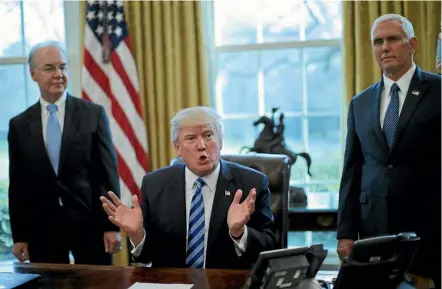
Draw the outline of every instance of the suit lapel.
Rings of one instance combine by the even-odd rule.
[[[42,122],[42,118],[40,101],[30,107],[29,113],[29,131],[32,136],[31,141],[35,142],[35,146],[37,149],[41,153],[43,164],[47,166],[49,171],[55,176],[55,173],[50,162],[49,156],[48,156],[46,148],[43,137]]]
[[[372,121],[374,124],[374,133],[379,142],[379,143],[383,150],[387,152],[389,151],[388,144],[387,144],[384,132],[382,130],[380,123],[380,112],[381,96],[383,84],[382,78],[381,81],[377,82],[374,87],[375,101],[375,108],[372,115],[373,119]]]
[[[423,72],[416,66],[416,70],[412,78],[405,100],[404,104],[401,111],[397,127],[396,129],[394,141],[392,147],[394,150],[395,145],[398,141],[401,135],[405,129],[413,113],[421,100],[422,99],[426,89],[427,88],[426,79]]]
[[[169,224],[172,226],[171,231],[176,233],[177,238],[174,241],[174,246],[178,246],[182,248],[180,255],[175,257],[181,263],[185,266],[186,254],[186,234],[187,230],[186,225],[186,200],[185,167],[186,166],[182,165],[178,174],[172,174],[172,178],[170,181],[170,189],[168,189],[168,193],[165,197],[169,207],[171,208],[170,220]]]
[[[81,117],[81,113],[76,104],[74,99],[68,93],[66,97],[66,102],[64,122],[63,128],[62,141],[60,155],[60,161],[58,171],[59,174],[65,160],[76,131],[77,130],[79,121]]]
[[[231,171],[228,165],[224,160],[220,160],[221,164],[220,173],[218,178],[218,182],[215,194],[211,212],[209,232],[208,235],[207,252],[210,252],[212,246],[218,235],[219,230],[221,229],[223,225],[226,225],[227,220],[227,216],[228,210],[233,199],[236,189],[231,182],[233,176]],[[228,196],[225,191],[229,191],[230,193]]]

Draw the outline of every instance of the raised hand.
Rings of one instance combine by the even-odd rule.
[[[228,226],[230,233],[233,237],[239,237],[243,234],[245,226],[250,219],[250,215],[254,212],[255,208],[256,193],[256,189],[253,188],[250,192],[248,196],[241,204],[239,203],[241,199],[242,195],[242,190],[237,190],[228,212],[227,219]]]
[[[132,198],[133,208],[130,208],[124,205],[120,200],[113,192],[109,192],[109,195],[113,202],[104,197],[100,197],[101,202],[102,200],[104,210],[108,215],[111,222],[117,226],[122,230],[125,231],[135,245],[139,244],[142,240],[144,236],[143,220],[142,213],[137,196],[133,194]]]

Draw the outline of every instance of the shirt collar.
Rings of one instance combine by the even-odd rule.
[[[67,91],[65,90],[61,97],[53,104],[56,104],[59,110],[64,104],[65,104],[67,95]],[[47,107],[50,103],[45,100],[41,97],[40,98],[40,102],[43,111],[47,111]]]
[[[410,85],[411,81],[416,69],[416,66],[414,62],[411,68],[399,79],[395,82],[389,78],[384,74],[383,75],[383,80],[385,89],[388,94],[390,90],[393,83],[396,83],[400,89],[400,91],[406,94]]]
[[[207,175],[202,177],[206,184],[210,190],[214,190],[216,187],[220,170],[220,163],[219,161],[217,166],[213,172]],[[195,182],[199,177],[191,171],[189,170],[187,166],[186,165],[185,172],[185,178],[188,185],[192,188],[194,187]]]

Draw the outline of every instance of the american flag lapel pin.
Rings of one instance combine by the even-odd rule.
[[[418,90],[414,90],[413,89],[412,94],[418,96],[420,92]]]
[[[225,190],[227,191],[225,191],[225,196],[230,196],[230,191]]]

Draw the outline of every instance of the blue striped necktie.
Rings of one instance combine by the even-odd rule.
[[[391,150],[393,143],[395,135],[397,125],[399,118],[399,94],[400,89],[398,85],[394,83],[391,88],[390,93],[390,101],[385,115],[383,129],[388,145]]]
[[[204,256],[205,224],[204,205],[202,193],[201,194],[202,188],[206,184],[202,178],[198,178],[195,183],[196,185],[196,190],[191,202],[189,217],[188,241],[187,248],[187,252],[186,263],[188,267],[193,268],[204,268]]]
[[[53,104],[49,104],[46,109],[49,111],[49,115],[47,123],[46,140],[46,146],[48,155],[56,176],[58,173],[59,159],[60,155],[61,139],[62,135],[60,125],[56,116],[57,109],[57,105]]]

